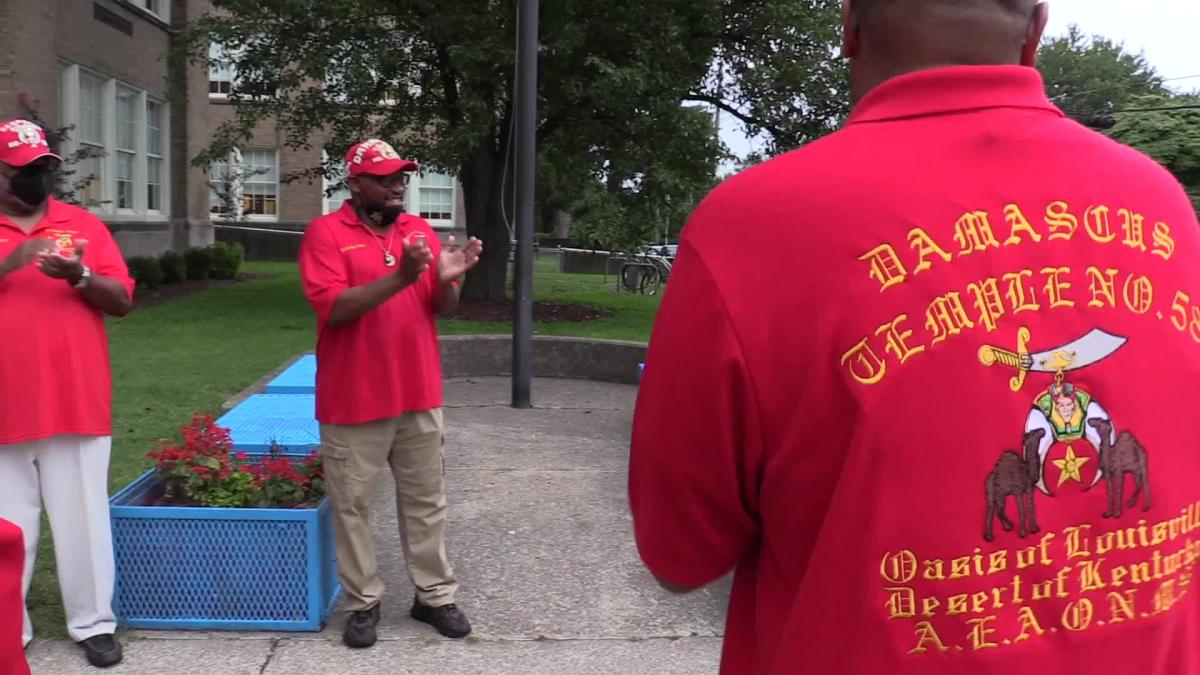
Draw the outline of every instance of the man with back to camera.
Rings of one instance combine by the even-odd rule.
[[[461,277],[478,263],[483,243],[472,237],[465,247],[456,246],[452,236],[444,248],[426,220],[404,213],[404,196],[411,172],[418,170],[417,162],[401,159],[385,141],[373,139],[352,146],[346,159],[350,197],[338,211],[312,221],[305,233],[299,262],[305,292],[318,317],[316,413],[320,424],[326,485],[331,501],[340,578],[346,594],[347,623],[342,637],[347,646],[366,648],[376,643],[383,583],[378,574],[375,546],[369,531],[371,497],[376,478],[389,465],[395,482],[400,532],[408,573],[417,591],[410,614],[449,638],[462,638],[471,632],[469,620],[454,602],[458,584],[443,545],[446,505],[443,481],[443,427],[441,372],[435,316],[453,311],[458,304]]]
[[[728,179],[699,206],[684,230],[676,265],[653,332],[635,416],[631,447],[630,498],[640,555],[664,587],[681,592],[704,586],[735,569],[722,662],[724,673],[1123,673],[1189,675],[1200,673],[1200,597],[1192,587],[1200,546],[1200,429],[1194,422],[1195,384],[1200,373],[1200,273],[1196,214],[1176,179],[1150,159],[1070,120],[1048,100],[1034,63],[1048,8],[1031,0],[849,0],[844,3],[844,53],[850,60],[854,109],[843,130]],[[752,264],[727,234],[740,223],[773,246],[778,264]]]
[[[0,337],[0,387],[5,388],[0,415],[0,517],[19,525],[25,540],[24,594],[28,593],[37,552],[42,502],[45,506],[53,534],[58,574],[70,637],[80,644],[89,663],[100,668],[115,665],[123,659],[112,608],[115,574],[107,498],[108,468],[111,446],[111,377],[104,314],[121,317],[131,310],[134,285],[121,254],[107,227],[91,213],[51,197],[61,159],[50,151],[43,129],[23,119],[0,123]],[[32,627],[26,611],[22,633],[24,645],[32,639]]]

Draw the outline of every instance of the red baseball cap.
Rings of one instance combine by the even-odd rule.
[[[370,139],[357,144],[350,148],[346,157],[347,172],[350,177],[365,174],[377,176],[385,176],[404,171],[414,171],[420,169],[417,162],[400,158],[392,146],[386,142],[378,139]]]
[[[50,157],[61,163],[63,159],[50,151],[43,128],[29,121],[21,119],[14,119],[0,123],[0,161],[13,167],[22,167],[44,157]]]

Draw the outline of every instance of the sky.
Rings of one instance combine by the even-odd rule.
[[[1098,34],[1124,44],[1128,52],[1143,52],[1152,66],[1165,78],[1172,79],[1166,85],[1178,90],[1200,90],[1200,77],[1173,79],[1200,75],[1200,52],[1196,31],[1200,24],[1200,0],[1048,0],[1050,17],[1047,35],[1062,35],[1071,23],[1077,24],[1086,35]],[[755,146],[747,139],[741,124],[728,115],[722,115],[722,139],[737,156],[743,157]]]

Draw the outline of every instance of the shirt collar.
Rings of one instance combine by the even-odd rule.
[[[342,207],[336,212],[338,220],[345,225],[350,226],[359,226],[358,216],[354,208],[351,200],[347,199],[343,203]]]
[[[878,85],[859,102],[849,117],[848,124],[875,122],[995,108],[1022,108],[1040,110],[1062,117],[1063,113],[1047,99],[1043,78],[1036,69],[1022,66],[953,66],[918,71],[898,76]]]
[[[64,223],[72,220],[72,214],[70,209],[63,203],[54,198],[50,198],[46,213],[45,212],[44,219],[57,223]]]

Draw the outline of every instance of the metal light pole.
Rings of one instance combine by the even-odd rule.
[[[514,408],[531,408],[533,268],[533,234],[536,146],[538,31],[539,0],[518,0],[518,34],[515,112],[516,118],[515,184],[516,190],[516,246],[514,280],[514,320],[513,343],[512,404]]]

